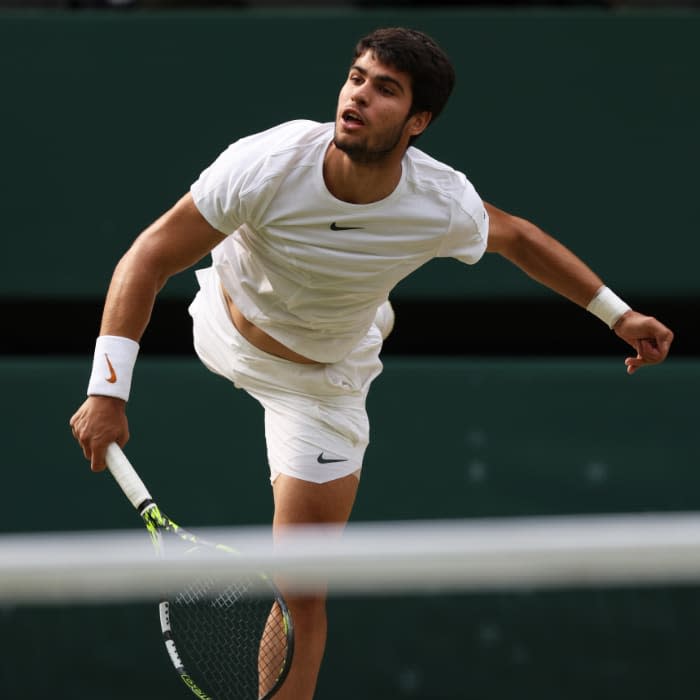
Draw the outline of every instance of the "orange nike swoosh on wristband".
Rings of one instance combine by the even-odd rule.
[[[109,377],[106,377],[106,381],[110,383],[117,383],[117,375],[109,358],[108,354],[105,353],[105,357],[110,373]]]

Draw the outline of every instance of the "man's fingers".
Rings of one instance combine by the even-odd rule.
[[[637,356],[633,358],[632,357],[626,358],[625,363],[628,374],[632,374],[645,365],[650,365],[657,364],[663,361],[667,355],[670,344],[670,340],[666,347],[660,347],[655,339],[649,338],[636,340],[633,345],[637,351]]]
[[[663,359],[667,356],[670,351],[671,345],[673,341],[674,336],[673,332],[667,329],[661,336],[657,338],[657,346],[662,355]]]
[[[124,410],[124,402],[110,397],[93,397],[88,398],[75,414],[70,418],[70,426],[74,437],[81,447],[85,457],[90,463],[90,467],[93,472],[103,471],[106,467],[106,452],[109,444],[116,441],[121,447],[128,442],[129,438],[128,424]]]
[[[628,373],[632,374],[642,366],[658,364],[664,361],[669,353],[674,336],[672,331],[652,317],[644,317],[637,313],[633,313],[624,316],[622,322],[615,328],[615,332],[635,349],[638,356],[624,360]]]
[[[106,448],[100,448],[100,449],[92,451],[91,464],[91,470],[94,472],[98,472],[103,471],[106,467],[106,461],[105,457],[106,453]]]
[[[633,374],[643,365],[643,361],[638,357],[636,358],[626,358],[625,363],[628,374]]]
[[[654,339],[641,339],[639,342],[638,353],[644,360],[655,362],[662,358],[662,353]]]

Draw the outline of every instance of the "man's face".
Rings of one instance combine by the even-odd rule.
[[[380,161],[398,148],[403,153],[411,136],[409,114],[412,102],[411,80],[408,75],[378,62],[371,51],[367,51],[356,59],[350,69],[347,80],[340,91],[336,117],[334,145],[356,162],[367,163]]]

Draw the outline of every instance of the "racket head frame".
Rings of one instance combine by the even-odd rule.
[[[177,525],[162,512],[127,457],[116,443],[112,443],[107,447],[106,462],[108,469],[126,496],[143,520],[158,556],[163,556],[163,534],[167,533],[174,534],[191,546],[200,546],[235,555],[235,550],[225,545],[216,544],[200,538]],[[294,653],[294,627],[289,609],[280,591],[265,573],[258,574],[266,583],[280,612],[285,638],[285,651],[283,664],[273,684],[259,700],[269,700],[279,689],[289,673]],[[201,700],[218,700],[201,689],[189,673],[182,661],[172,630],[170,615],[170,602],[162,599],[159,603],[159,615],[164,644],[169,658],[180,678],[193,694]]]

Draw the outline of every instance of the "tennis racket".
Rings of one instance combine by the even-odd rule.
[[[207,579],[194,580],[178,593],[159,603],[159,614],[163,638],[169,657],[182,681],[200,700],[267,700],[277,692],[287,676],[293,656],[294,636],[291,616],[280,592],[266,575],[259,574],[253,587],[252,580],[226,585]],[[111,443],[106,452],[107,467],[129,500],[141,516],[154,544],[158,556],[165,556],[168,548],[186,546],[188,556],[203,548],[212,548],[235,555],[235,551],[229,547],[208,542],[181,528],[161,512],[133,467],[118,445]],[[266,593],[259,592],[261,579],[265,584]]]

